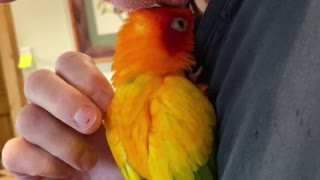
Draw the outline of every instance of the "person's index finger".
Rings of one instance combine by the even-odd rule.
[[[76,52],[67,52],[60,56],[57,61],[56,66],[56,73],[72,86],[90,98],[100,109],[104,114],[113,96],[113,90],[110,84],[104,75],[100,71],[96,66],[92,58],[84,54]]]
[[[31,74],[27,79],[25,83],[25,94],[28,99],[31,102],[43,108],[54,116],[58,119],[80,132],[85,134],[89,134],[95,132],[101,124],[101,112],[97,106],[86,96],[76,89],[64,81],[58,76],[54,73],[47,70],[40,70]]]

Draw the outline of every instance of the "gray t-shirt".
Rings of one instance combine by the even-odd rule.
[[[219,180],[315,180],[320,179],[320,26],[320,0],[211,0],[209,5],[202,19],[196,34],[196,57],[199,63],[204,66],[204,72],[200,81],[209,84],[209,98],[216,108],[218,120],[218,148],[217,159]]]

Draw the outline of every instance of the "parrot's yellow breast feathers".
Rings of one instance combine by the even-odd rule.
[[[118,87],[113,100],[108,110],[108,114],[109,120],[106,124],[108,141],[120,169],[134,169],[140,176],[149,180],[172,180],[170,179],[183,180],[194,180],[194,173],[202,166],[206,164],[212,151],[214,119],[215,114],[211,104],[193,84],[186,79],[180,76],[169,76],[163,79],[148,75],[141,75],[126,86],[122,86]],[[128,178],[130,176],[129,171],[123,171]],[[128,180],[135,179],[131,176]]]

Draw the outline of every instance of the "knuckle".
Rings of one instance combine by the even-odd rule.
[[[87,85],[85,86],[90,88],[83,88],[84,93],[90,97],[93,97],[98,93],[102,91],[103,92],[109,92],[106,94],[110,95],[108,94],[112,95],[113,93],[113,91],[109,82],[106,78],[97,71],[89,73],[88,74],[88,75],[84,77],[83,78],[83,85],[81,86]]]
[[[88,88],[87,91],[88,96],[93,96],[96,92],[97,91],[101,89],[102,87],[99,86],[101,86],[105,84],[107,84],[101,80],[102,79],[98,77],[100,76],[94,75],[89,75],[91,76],[86,76],[84,81],[85,81],[88,86],[89,87],[97,87],[99,88]]]
[[[28,131],[36,129],[37,124],[36,121],[36,117],[40,118],[39,117],[39,109],[40,109],[37,105],[33,104],[26,104],[28,105],[24,106],[18,114],[16,120],[16,129],[19,134],[23,136],[25,136],[26,135]]]
[[[65,68],[71,66],[74,62],[79,63],[79,61],[84,61],[93,62],[93,59],[89,56],[85,54],[78,52],[73,51],[69,51],[64,53],[60,56],[59,56],[56,62],[56,71],[58,71]]]
[[[40,160],[40,164],[37,168],[32,168],[28,173],[30,176],[35,177],[39,176],[40,175],[54,175],[56,170],[56,167],[54,163],[54,157],[52,156],[42,156],[42,158],[41,160],[38,159],[39,162]]]
[[[48,79],[51,75],[52,77],[53,72],[49,70],[44,69],[40,69],[30,74],[25,81],[24,90],[24,92],[27,98],[30,97],[31,93],[39,86],[37,85],[41,85],[41,82],[46,81],[48,81]]]
[[[53,156],[46,156],[46,158],[42,161],[44,161],[44,165],[39,168],[34,174],[35,175],[39,174],[54,175],[59,177],[60,178],[64,178],[68,177],[72,174],[72,170],[70,167],[60,160]]]
[[[62,152],[70,158],[70,164],[72,164],[72,166],[78,170],[83,171],[84,171],[88,170],[94,166],[97,160],[96,153],[89,145],[85,143],[85,142],[81,137],[83,136],[78,136],[80,137],[74,137],[72,140],[70,137],[69,142],[70,143],[66,143],[70,145],[71,146],[65,147],[65,148]]]

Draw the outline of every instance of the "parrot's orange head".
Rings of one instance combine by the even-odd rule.
[[[162,7],[143,9],[129,13],[128,18],[119,33],[118,32],[116,47],[115,46],[116,53],[113,59],[114,59],[113,70],[118,71],[124,71],[131,74],[152,73],[159,75],[174,74],[183,72],[185,70],[189,70],[194,61],[191,55],[193,50],[193,16],[189,9],[182,8]]]

